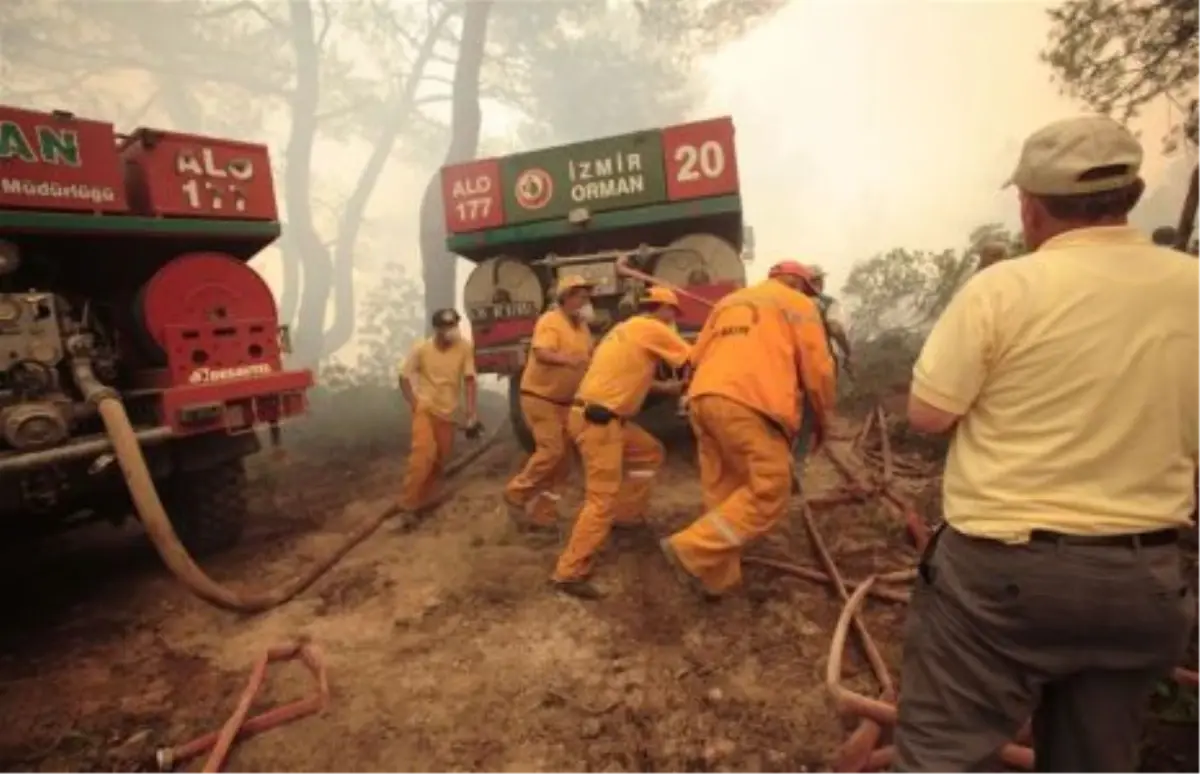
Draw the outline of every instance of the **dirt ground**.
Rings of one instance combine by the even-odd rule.
[[[762,568],[748,567],[746,591],[715,604],[702,602],[679,587],[657,553],[654,537],[698,515],[699,494],[689,448],[676,451],[657,488],[651,528],[615,536],[597,572],[605,599],[586,603],[551,592],[546,586],[557,544],[515,533],[499,507],[500,488],[524,458],[513,440],[506,438],[464,473],[450,502],[411,532],[387,525],[296,601],[258,617],[244,617],[216,610],[194,598],[169,576],[135,529],[98,528],[7,554],[0,565],[0,603],[6,614],[0,647],[0,766],[4,770],[133,770],[153,768],[152,751],[218,728],[232,710],[253,660],[270,647],[306,634],[326,652],[332,695],[328,710],[236,745],[227,767],[238,770],[805,771],[824,769],[846,729],[830,712],[821,682],[831,630],[840,608],[828,590]],[[242,546],[206,565],[213,575],[236,586],[269,587],[331,549],[370,505],[398,488],[402,458],[377,451],[316,457],[305,455],[257,474],[256,515]],[[897,523],[870,504],[821,513],[817,522],[847,577],[897,569],[912,560]],[[265,706],[310,694],[310,677],[296,664],[272,667],[260,703]],[[893,665],[897,663],[902,608],[874,601],[867,608],[868,625]],[[792,536],[774,539],[757,551],[814,563],[798,524]],[[814,495],[838,481],[829,464],[817,459],[805,480]],[[852,686],[874,692],[870,671],[851,653]],[[563,511],[573,513],[579,497],[577,480]]]

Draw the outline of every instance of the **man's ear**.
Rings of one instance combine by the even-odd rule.
[[[1047,214],[1044,207],[1037,197],[1021,191],[1019,197],[1020,217],[1024,234],[1028,237],[1036,238],[1047,218]]]

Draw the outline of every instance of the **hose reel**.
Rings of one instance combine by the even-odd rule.
[[[475,268],[468,277],[464,287],[463,298],[468,317],[473,321],[487,320],[493,316],[493,308],[510,304],[517,308],[532,306],[534,314],[543,308],[547,290],[533,268],[518,259],[502,256],[498,256],[484,261]]]
[[[169,326],[201,326],[229,321],[276,321],[278,312],[274,296],[268,284],[255,270],[242,261],[221,253],[198,252],[180,255],[161,267],[136,294],[133,311],[138,337],[146,353],[160,363],[165,362],[166,331]]]
[[[708,285],[728,282],[740,286],[745,284],[745,268],[737,248],[725,239],[708,233],[692,233],[684,236],[670,243],[654,263],[653,276],[677,286]]]

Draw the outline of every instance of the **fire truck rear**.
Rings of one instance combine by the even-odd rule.
[[[551,304],[554,281],[563,274],[580,275],[594,282],[595,332],[599,335],[636,311],[636,303],[649,279],[684,289],[680,333],[693,339],[705,320],[710,302],[744,285],[750,241],[743,226],[732,119],[725,117],[445,167],[441,173],[448,250],[477,263],[466,283],[463,302],[472,325],[478,371],[510,377],[510,413],[519,438],[527,448],[533,443],[520,413],[518,385],[536,318]]]
[[[259,449],[258,428],[266,426],[277,441],[281,422],[304,413],[312,375],[308,370],[286,370],[282,361],[286,340],[271,290],[247,262],[280,236],[269,156],[263,145],[149,129],[116,136],[112,125],[59,112],[45,114],[0,105],[0,508],[4,529],[39,533],[94,518],[120,520],[132,511],[122,464],[118,466],[104,401],[120,403],[180,539],[195,554],[226,547],[237,539],[244,523],[246,494],[243,458]]]

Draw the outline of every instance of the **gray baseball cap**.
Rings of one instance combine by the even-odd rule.
[[[1025,141],[1016,167],[1005,187],[1015,185],[1018,189],[1035,195],[1062,196],[1087,194],[1119,189],[1131,184],[1138,179],[1144,151],[1137,139],[1122,125],[1109,117],[1098,115],[1087,115],[1054,122],[1037,131]],[[1086,176],[1089,171],[1109,167],[1124,167],[1124,172],[1091,179]]]

